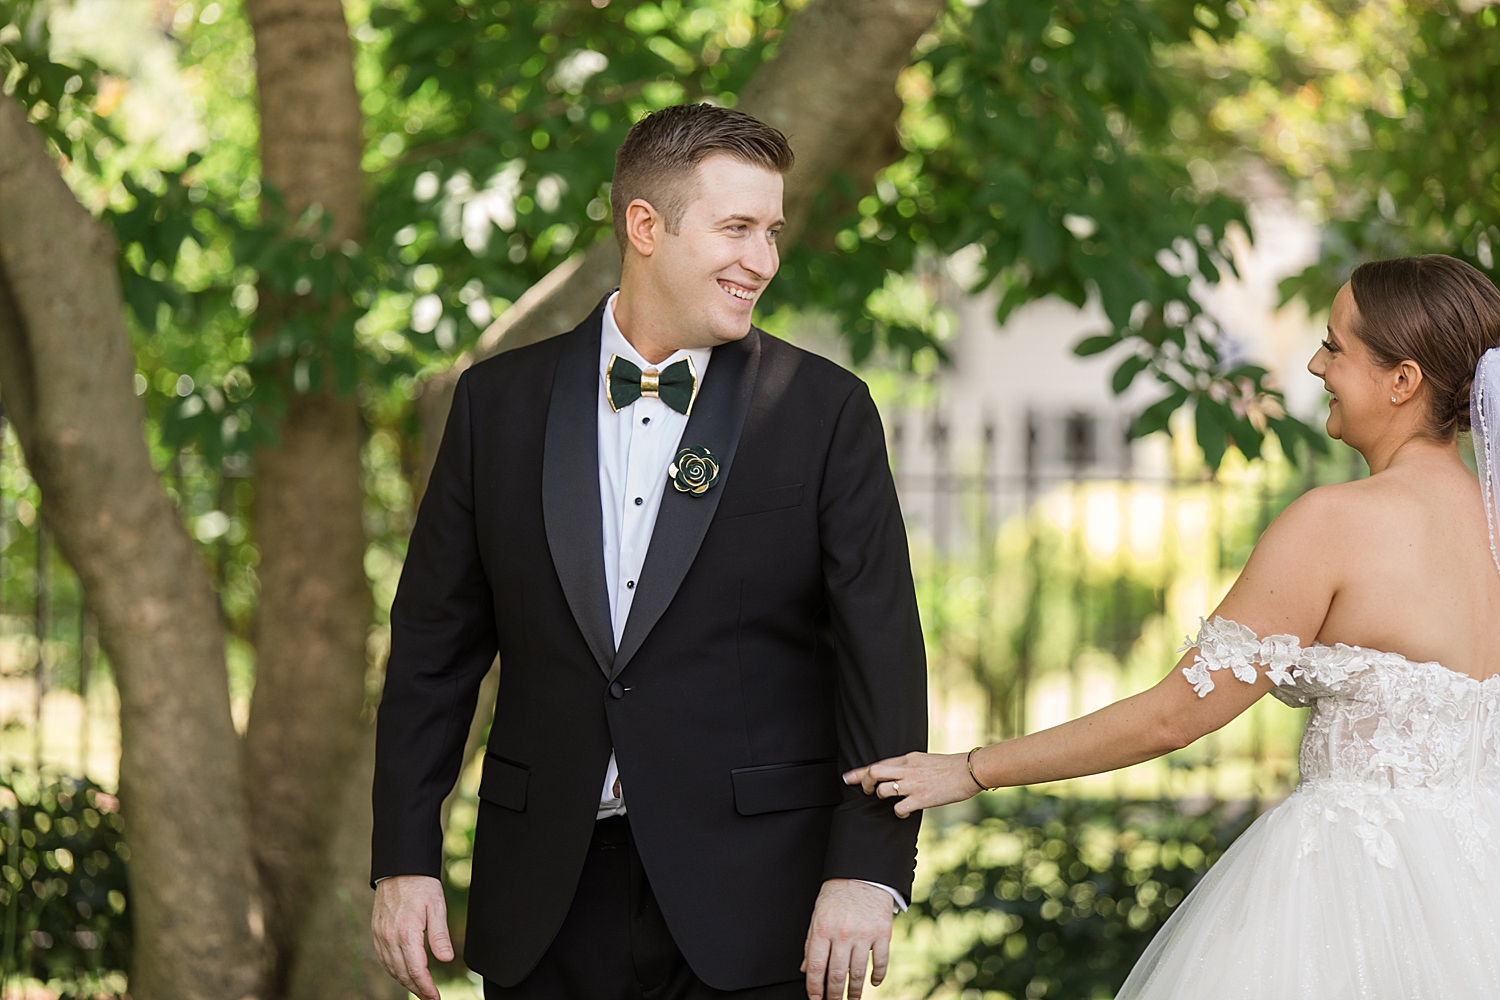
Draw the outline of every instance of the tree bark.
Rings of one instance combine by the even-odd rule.
[[[785,132],[798,160],[785,186],[784,205],[787,223],[779,239],[791,244],[801,236],[814,200],[835,173],[843,173],[860,187],[867,187],[879,171],[903,154],[894,129],[902,106],[894,90],[899,73],[908,65],[913,47],[947,7],[945,0],[816,0],[796,16],[774,59],[757,70],[741,93],[738,107]]]
[[[343,785],[336,807],[327,813],[333,833],[328,845],[327,856],[303,923],[303,939],[290,971],[287,993],[289,1000],[406,1000],[407,991],[385,971],[376,954],[370,929],[369,854],[373,822],[369,795],[374,775],[375,726],[372,718],[364,724],[354,762]]]
[[[501,352],[565,333],[583,319],[596,302],[618,285],[621,269],[620,251],[612,238],[571,256],[529,289],[484,332],[472,350],[461,355],[448,370],[423,383],[416,402],[421,441],[419,480],[413,484],[413,496],[420,496],[425,490],[447,417],[457,379],[471,364]]]
[[[367,923],[371,897],[364,875],[352,886],[335,886],[327,879],[328,852],[360,738],[367,666],[366,642],[373,607],[364,568],[362,420],[355,398],[338,396],[327,384],[307,394],[293,394],[276,447],[262,447],[256,454],[256,532],[260,552],[255,687],[246,739],[247,778],[256,858],[267,898],[267,930],[274,949],[271,995],[284,996],[301,950],[310,961],[338,962],[337,941],[310,936],[304,926],[317,894],[342,889]],[[294,218],[316,204],[333,222],[327,239],[333,245],[362,236],[362,117],[353,72],[353,50],[340,0],[248,0],[247,9],[255,39],[263,174]],[[267,295],[265,315],[274,317],[286,305]],[[259,334],[274,334],[274,322]]]
[[[122,314],[113,236],[76,202],[18,103],[0,95],[0,386],[32,474],[44,495],[43,515],[80,580],[119,685],[122,734],[121,795],[129,844],[135,947],[130,993],[141,1000],[221,1000],[259,995],[260,959],[249,916],[254,899],[239,744],[232,724],[219,608],[206,567],[152,466],[142,431],[145,411],[133,393],[134,361]]]
[[[858,188],[868,188],[875,175],[903,153],[894,129],[902,106],[893,89],[900,71],[908,64],[913,47],[947,7],[946,0],[813,0],[792,22],[775,57],[758,68],[740,96],[738,107],[785,132],[797,156],[796,168],[787,176],[784,197],[786,224],[778,242],[790,247],[804,230],[814,200],[835,173],[845,173]],[[451,370],[426,382],[417,403],[424,445],[421,487],[431,466],[459,374],[470,365],[495,354],[566,332],[583,319],[602,296],[618,284],[622,259],[612,238],[571,257],[525,294],[484,332],[473,350],[458,358]]]

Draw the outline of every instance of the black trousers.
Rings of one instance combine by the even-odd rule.
[[[632,838],[627,817],[619,816],[597,821],[588,856],[573,902],[558,934],[534,970],[518,985],[507,988],[486,980],[484,1000],[807,1000],[803,979],[728,993],[708,987],[693,973],[672,938],[646,876]]]

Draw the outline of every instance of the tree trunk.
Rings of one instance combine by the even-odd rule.
[[[621,271],[621,257],[616,243],[611,237],[571,256],[529,289],[484,332],[472,350],[460,356],[448,370],[423,383],[416,404],[420,433],[420,477],[413,487],[414,497],[424,493],[447,417],[457,379],[471,364],[501,352],[565,333],[583,319],[598,300],[618,285]]]
[[[835,173],[843,173],[859,187],[867,189],[876,174],[904,153],[895,131],[902,104],[894,91],[898,75],[909,64],[913,47],[947,7],[945,0],[815,0],[796,16],[774,59],[757,70],[741,93],[737,107],[784,131],[796,153],[797,163],[785,186],[784,207],[787,222],[777,241],[795,242],[801,235],[815,199]]]
[[[908,64],[913,47],[947,7],[946,0],[813,0],[792,22],[775,57],[757,69],[740,96],[738,107],[785,132],[798,158],[794,171],[786,178],[784,201],[786,224],[777,242],[787,248],[801,235],[814,200],[835,173],[844,173],[860,189],[867,189],[876,174],[903,153],[894,129],[902,106],[893,89],[900,71]],[[473,350],[459,358],[451,370],[427,382],[417,402],[424,447],[421,487],[431,466],[459,373],[481,359],[571,330],[619,280],[622,259],[611,238],[571,257],[525,294],[484,332]]]
[[[363,727],[357,753],[336,806],[325,813],[332,830],[325,860],[303,924],[303,939],[289,975],[288,1000],[404,1000],[409,994],[382,967],[375,953],[370,927],[372,896],[368,888],[370,868],[369,857],[373,820],[369,795],[374,775],[375,728],[372,717]]]
[[[372,608],[364,567],[362,448],[365,434],[357,402],[324,386],[293,396],[276,445],[256,452],[256,532],[260,552],[255,687],[246,739],[247,782],[256,857],[267,899],[267,929],[274,951],[270,995],[284,996],[300,949],[313,961],[337,962],[338,942],[306,934],[305,921],[318,891],[335,891],[325,879],[329,847],[360,739],[367,667],[366,643]],[[329,243],[361,239],[362,121],[353,68],[353,51],[340,0],[249,0],[247,8],[255,39],[263,174],[294,218],[316,204],[332,219]],[[362,875],[348,898],[367,922],[371,897]],[[276,316],[282,304],[267,295],[265,315]],[[274,335],[274,323],[259,334]]]
[[[0,386],[32,474],[43,492],[43,516],[79,577],[119,685],[122,735],[121,796],[129,844],[135,947],[130,993],[141,1000],[221,1000],[259,995],[260,959],[249,916],[254,897],[239,745],[231,719],[220,611],[206,567],[152,466],[141,428],[146,413],[133,393],[134,364],[117,281],[117,249],[110,234],[75,201],[19,104],[0,95]]]

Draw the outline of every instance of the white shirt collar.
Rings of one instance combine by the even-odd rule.
[[[621,332],[614,317],[614,307],[620,292],[616,291],[610,298],[603,312],[600,355],[600,372],[602,377],[607,368],[610,357],[616,355],[631,362],[643,370],[661,370],[683,358],[691,356],[701,392],[703,378],[712,355],[712,348],[683,349],[675,352],[659,364],[652,364],[646,361]]]

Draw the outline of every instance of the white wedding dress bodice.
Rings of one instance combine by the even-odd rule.
[[[1209,998],[1460,998],[1500,996],[1500,678],[1478,680],[1434,663],[1415,663],[1398,654],[1339,644],[1304,647],[1292,636],[1259,637],[1238,623],[1217,617],[1202,626],[1193,663],[1182,672],[1202,697],[1227,677],[1253,684],[1262,673],[1275,683],[1274,696],[1291,705],[1312,707],[1300,751],[1301,782],[1292,796],[1256,821],[1221,858],[1157,934],[1118,995],[1121,1000]]]

